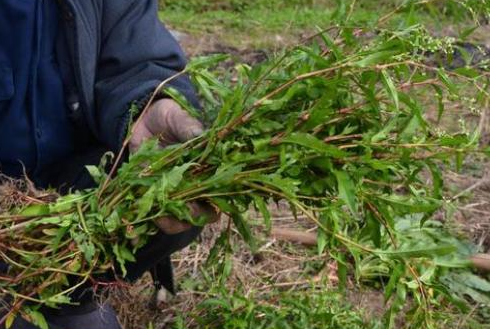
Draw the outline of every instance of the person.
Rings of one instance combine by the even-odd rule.
[[[147,103],[154,89],[164,80],[183,70],[186,64],[184,55],[176,41],[159,20],[157,0],[102,0],[98,1],[78,0],[35,0],[31,1],[1,0],[0,5],[0,173],[10,177],[20,177],[26,174],[39,188],[56,187],[63,193],[69,190],[91,188],[94,184],[84,166],[97,164],[106,151],[119,152],[131,122],[131,109],[141,110]],[[147,139],[164,135],[163,145],[185,141],[202,133],[204,127],[170,98],[162,96],[155,100],[136,126],[130,141],[130,148],[133,152]],[[137,261],[129,267],[129,279],[135,279],[147,270],[154,269],[154,273],[164,273],[164,285],[172,289],[169,255],[186,246],[198,236],[200,229],[182,223],[172,218],[164,218],[157,222],[161,230],[136,256]],[[79,304],[55,310],[43,310],[50,327],[63,329],[102,328],[120,328],[114,311],[108,304],[100,306],[93,301],[93,296],[84,291],[73,297]],[[197,108],[199,101],[188,77],[181,76],[169,82],[171,86],[179,91]],[[36,328],[19,316],[14,323],[13,328]],[[196,216],[206,212],[214,216],[204,205],[192,205]]]

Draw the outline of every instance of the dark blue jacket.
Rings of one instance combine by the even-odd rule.
[[[58,59],[64,82],[70,116],[79,128],[77,134],[87,140],[93,139],[113,150],[118,150],[126,132],[129,118],[129,110],[132,102],[144,99],[152,92],[161,81],[184,69],[186,62],[181,48],[160,21],[157,14],[158,0],[59,0],[61,12],[64,20],[58,42]],[[197,106],[197,100],[188,77],[181,77],[170,83],[188,98],[190,102]]]
[[[63,84],[59,71],[55,54],[59,21],[58,4],[52,0],[21,1],[15,0],[1,0],[0,5],[0,169],[6,175],[21,176],[25,170],[31,178],[57,161],[64,160],[74,154],[74,143],[71,122],[67,115]]]

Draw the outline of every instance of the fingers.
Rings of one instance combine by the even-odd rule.
[[[155,136],[159,136],[164,147],[176,143],[184,142],[200,135],[203,133],[203,126],[200,121],[193,117],[186,111],[181,108],[176,102],[170,99],[163,99],[156,102],[149,111],[144,121],[149,131]]]
[[[179,142],[184,142],[191,139],[201,135],[203,132],[203,126],[200,121],[193,117],[188,114],[185,110],[179,109],[178,111],[174,112],[173,117],[174,124],[172,124],[172,131],[174,135]]]
[[[159,219],[155,222],[158,227],[165,233],[170,235],[177,234],[181,233],[192,228],[191,224],[186,222],[180,221],[171,216],[167,216]],[[208,223],[216,222],[219,218],[219,214],[210,204],[202,202],[192,202],[188,204],[189,209],[190,207],[192,217],[197,218],[201,216],[205,216]]]
[[[135,125],[129,144],[129,151],[132,153],[136,152],[140,147],[143,143],[145,141],[153,137],[153,135],[142,121],[140,121]]]
[[[160,140],[160,144],[164,147],[172,144],[181,143],[196,137],[203,133],[203,127],[202,123],[180,107],[176,102],[171,99],[163,99],[154,103],[137,123],[133,130],[129,145],[130,152],[134,153],[141,145],[145,140],[156,137]]]
[[[165,233],[171,235],[178,234],[186,231],[192,228],[192,225],[188,223],[177,220],[175,218],[171,217],[163,217],[155,222],[159,229],[163,231]]]
[[[214,207],[210,204],[206,202],[199,202],[195,201],[197,202],[191,202],[187,205],[190,207],[192,216],[196,218],[200,216],[205,216],[207,220],[208,223],[212,223],[218,221],[220,217],[220,215]]]

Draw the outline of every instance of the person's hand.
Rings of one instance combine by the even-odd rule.
[[[170,216],[158,219],[155,223],[164,233],[171,235],[180,233],[189,229],[193,226],[186,222],[179,221]],[[201,202],[192,202],[187,204],[191,211],[191,215],[195,218],[201,216],[206,216],[208,223],[212,223],[217,221],[220,216],[214,207],[207,203]]]
[[[148,110],[135,126],[130,140],[129,147],[130,152],[135,152],[145,140],[156,137],[160,140],[160,144],[164,147],[170,145],[183,142],[203,134],[203,127],[202,123],[180,107],[176,102],[171,99],[163,99],[155,102]]]
[[[133,132],[129,145],[130,152],[135,152],[142,144],[146,140],[156,137],[158,138],[162,147],[183,142],[203,134],[203,126],[201,122],[195,118],[191,116],[174,101],[170,99],[163,99],[154,103],[139,121],[134,128]],[[164,217],[156,221],[157,226],[166,234],[177,234],[185,231],[191,228],[191,224],[177,220],[170,216]],[[212,206],[206,203],[194,202],[188,205],[191,210],[191,214],[196,217],[204,215],[208,217],[210,222],[217,220],[219,216]]]

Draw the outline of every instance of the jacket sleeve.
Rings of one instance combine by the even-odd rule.
[[[183,70],[186,64],[185,56],[177,42],[160,21],[158,17],[157,0],[125,0],[121,6],[121,0],[105,0],[102,17],[102,30],[95,88],[95,99],[100,131],[99,135],[103,143],[107,144],[112,150],[119,150],[125,135],[129,121],[129,110],[132,103],[144,100],[162,81]],[[173,80],[169,85],[180,91],[194,106],[198,107],[197,98],[188,77],[182,76]]]

